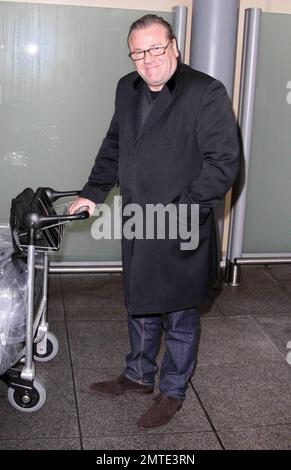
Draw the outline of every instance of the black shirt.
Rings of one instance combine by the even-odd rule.
[[[155,102],[158,97],[160,92],[158,91],[151,91],[145,83],[141,102],[140,115],[140,129],[142,128],[148,117],[151,112]]]

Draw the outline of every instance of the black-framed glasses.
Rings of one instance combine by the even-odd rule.
[[[167,44],[166,46],[155,46],[150,48],[146,50],[139,51],[135,51],[128,54],[132,61],[136,61],[144,59],[145,57],[146,52],[147,52],[151,55],[149,56],[159,56],[165,54],[165,52],[167,48],[171,42],[171,39]]]

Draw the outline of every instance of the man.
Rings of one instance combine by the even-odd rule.
[[[129,54],[137,70],[122,78],[117,85],[115,111],[108,132],[101,146],[88,181],[79,197],[70,208],[71,214],[86,204],[92,216],[96,204],[103,202],[110,189],[119,183],[123,206],[134,202],[144,208],[148,204],[190,204],[199,204],[199,247],[192,250],[181,250],[180,240],[166,239],[122,239],[122,253],[125,299],[128,315],[128,323],[131,351],[126,358],[126,367],[121,376],[114,380],[92,384],[91,389],[111,397],[125,393],[149,393],[153,391],[157,366],[155,359],[159,349],[162,325],[165,331],[165,353],[162,361],[159,386],[160,392],[154,404],[138,421],[139,426],[147,428],[162,425],[168,422],[182,406],[188,381],[195,367],[199,327],[198,306],[206,297],[217,276],[218,268],[216,231],[213,208],[224,196],[233,183],[238,171],[238,146],[236,125],[229,100],[224,87],[220,82],[181,63],[175,37],[169,24],[155,15],[146,15],[132,24],[128,36]]]

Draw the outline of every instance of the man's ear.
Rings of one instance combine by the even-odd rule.
[[[173,46],[173,50],[176,57],[179,57],[180,53],[179,55],[179,52],[176,39],[174,38],[172,41]]]

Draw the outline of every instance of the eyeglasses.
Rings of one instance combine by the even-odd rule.
[[[165,52],[167,48],[171,42],[171,39],[166,46],[158,46],[152,47],[146,50],[139,51],[135,51],[128,54],[132,61],[136,61],[144,59],[145,57],[146,52],[147,52],[151,55],[149,56],[159,56],[165,54]]]

